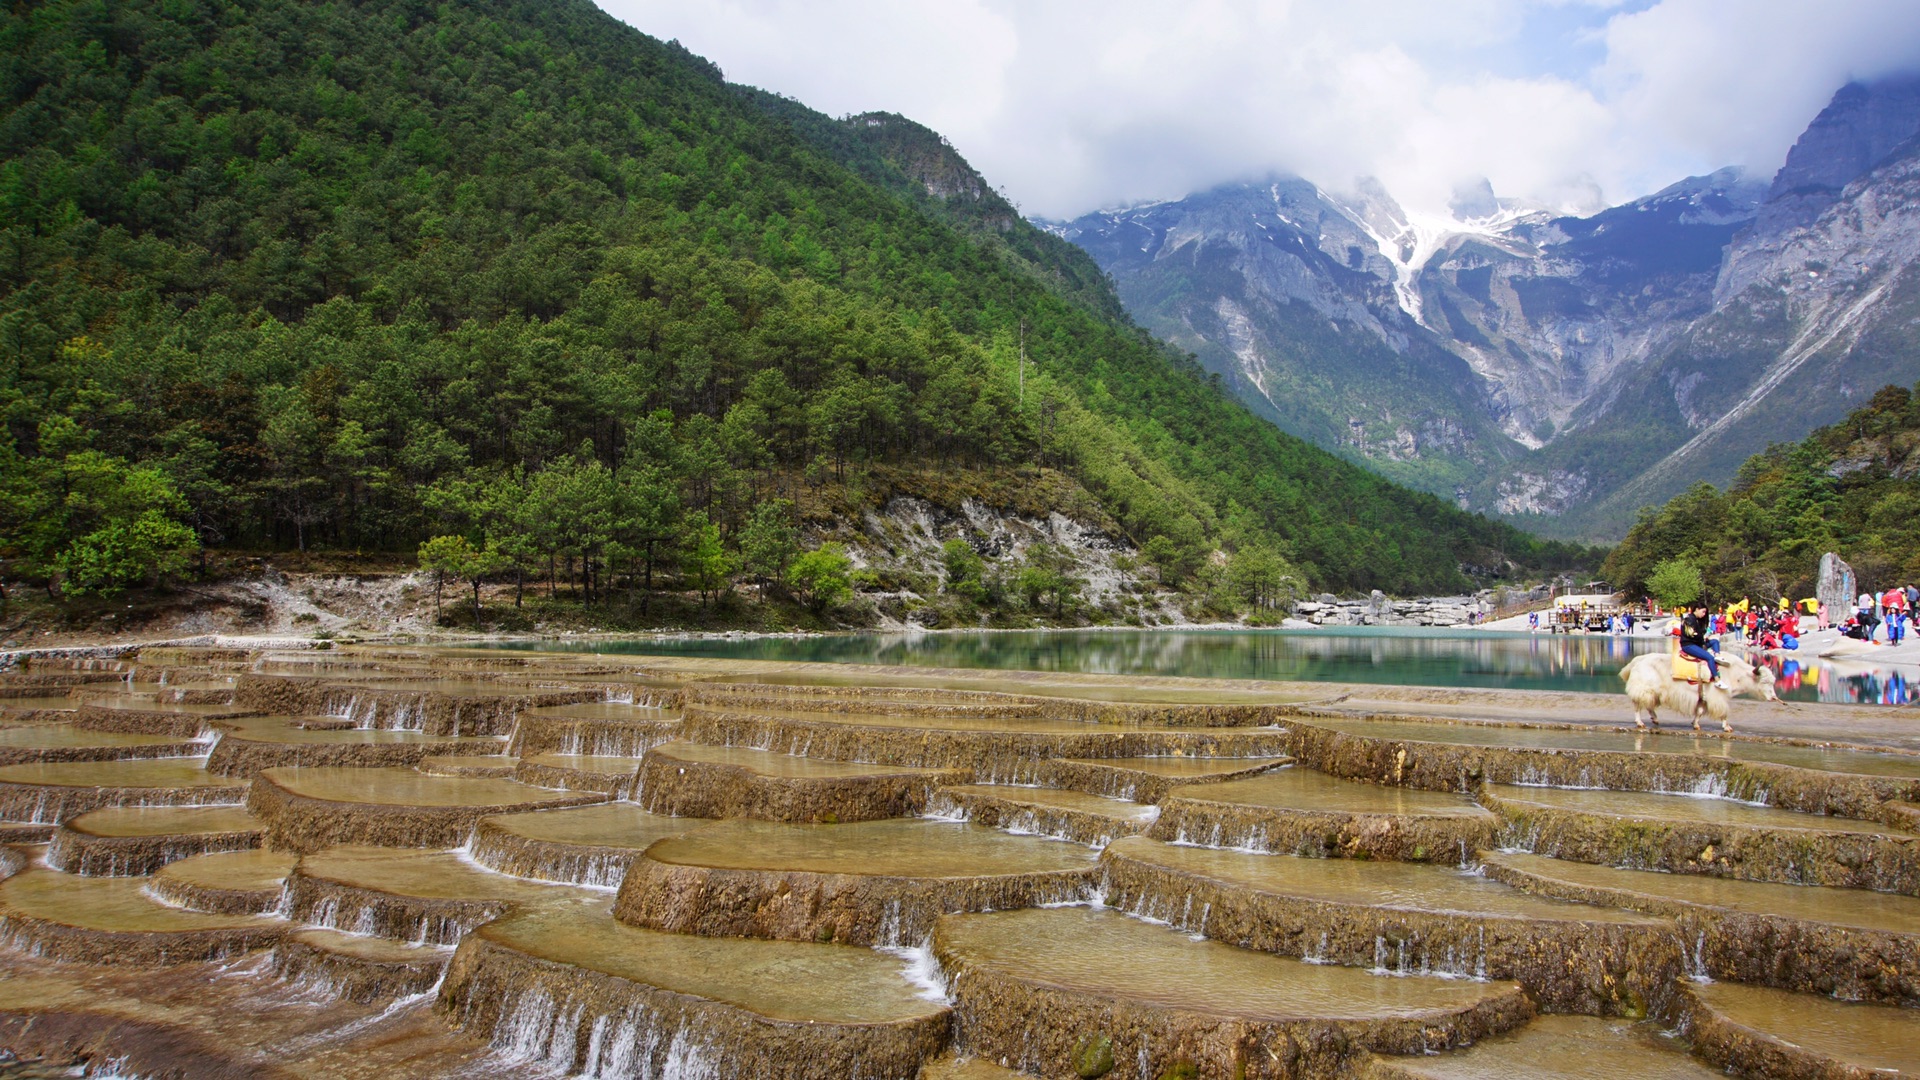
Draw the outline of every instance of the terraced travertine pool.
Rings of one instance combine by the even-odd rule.
[[[1417,693],[1377,714],[1296,684],[1015,672],[371,647],[267,653],[157,648],[127,660],[123,685],[42,660],[0,705],[0,1061],[5,1069],[117,1068],[131,1074],[333,1077],[766,1077],[782,1080],[1305,1078],[1648,1077],[1910,1075],[1920,1063],[1920,758],[1853,741],[1836,725],[1829,745],[1624,734],[1569,724],[1551,694],[1502,699],[1471,724],[1456,693],[1427,720]],[[165,672],[175,700],[140,672]]]

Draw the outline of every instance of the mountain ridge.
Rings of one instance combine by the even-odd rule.
[[[1359,181],[1348,195],[1329,194],[1294,176],[1231,185],[1133,210],[1099,212],[1048,226],[1083,245],[1111,275],[1136,318],[1192,351],[1247,398],[1262,380],[1300,389],[1295,402],[1253,406],[1289,430],[1400,480],[1555,536],[1618,537],[1641,501],[1660,501],[1695,478],[1722,479],[1769,438],[1797,435],[1838,418],[1867,368],[1880,367],[1871,384],[1912,381],[1887,348],[1865,365],[1845,363],[1864,329],[1892,319],[1906,287],[1889,278],[1838,304],[1868,264],[1911,265],[1917,224],[1901,213],[1913,193],[1901,168],[1920,129],[1920,78],[1898,77],[1841,89],[1770,181],[1729,170],[1684,179],[1646,197],[1580,217],[1497,199],[1486,184],[1463,186],[1453,205],[1467,221],[1416,220],[1374,181]],[[1192,292],[1133,283],[1158,276],[1151,247],[1116,256],[1121,234],[1179,236],[1233,269]],[[1321,207],[1341,221],[1273,221],[1269,233],[1213,225],[1224,205],[1238,208],[1284,188],[1295,205]],[[1246,311],[1250,295],[1271,309],[1233,333],[1194,315],[1228,302]],[[1365,375],[1384,366],[1368,353],[1380,347],[1402,356],[1407,379],[1385,388]],[[1364,348],[1302,330],[1315,319],[1348,323],[1371,338]],[[1829,304],[1808,299],[1830,263],[1855,267]],[[1326,250],[1320,241],[1343,232],[1362,239],[1358,254]],[[1767,330],[1771,299],[1787,282],[1783,326]],[[1781,397],[1841,400],[1796,413]],[[1470,368],[1464,384],[1433,353],[1453,356]]]

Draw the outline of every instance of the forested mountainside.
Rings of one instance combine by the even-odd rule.
[[[444,534],[528,568],[581,558],[600,579],[710,581],[754,528],[779,530],[789,496],[807,513],[849,513],[935,478],[1057,470],[1173,579],[1195,571],[1221,549],[1258,548],[1291,560],[1320,588],[1449,591],[1466,585],[1461,566],[1556,565],[1581,554],[1407,491],[1279,432],[1226,396],[1196,364],[1128,323],[1098,269],[1077,249],[1028,225],[936,135],[889,114],[833,120],[772,95],[727,84],[713,64],[620,24],[584,0],[333,3],[74,0],[9,7],[0,25],[0,541],[13,576],[105,589],[176,566],[195,545],[405,550]]]
[[[1920,251],[1920,78],[1896,77],[1842,88],[1802,136],[1772,182],[1731,169],[1680,181],[1652,195],[1581,218],[1495,198],[1488,187],[1458,192],[1450,215],[1414,215],[1368,179],[1348,192],[1324,191],[1297,177],[1230,185],[1175,201],[1093,214],[1051,227],[1086,248],[1113,276],[1130,312],[1147,327],[1192,350],[1251,406],[1292,431],[1389,476],[1554,536],[1619,537],[1640,506],[1665,500],[1700,478],[1726,482],[1749,454],[1836,421],[1879,386],[1920,378],[1913,331]]]
[[[1920,397],[1901,387],[1887,386],[1841,422],[1819,429],[1798,443],[1775,445],[1745,461],[1726,492],[1700,483],[1661,507],[1644,510],[1624,541],[1612,553],[1602,573],[1629,593],[1642,593],[1656,565],[1680,559],[1701,572],[1707,595],[1721,602],[1745,596],[1770,602],[1781,595],[1812,596],[1820,555],[1832,550],[1852,565],[1863,587],[1876,589],[1920,580],[1920,559],[1913,542],[1914,523],[1920,516]]]

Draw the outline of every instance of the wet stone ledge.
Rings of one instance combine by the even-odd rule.
[[[1683,998],[1681,1027],[1701,1057],[1735,1075],[1780,1080],[1866,1080],[1870,1077],[1920,1076],[1920,1010],[1843,1002],[1823,997],[1735,985],[1684,983],[1680,989]]]
[[[511,781],[426,776],[411,769],[270,769],[256,777],[247,796],[247,808],[266,823],[268,845],[277,850],[307,853],[342,843],[384,847],[453,848],[464,844],[478,820],[488,815],[604,802],[605,795],[539,789]]]
[[[880,713],[922,717],[1033,718],[1113,725],[1152,725],[1203,727],[1267,726],[1284,722],[1296,706],[1291,703],[1187,703],[1111,701],[1070,696],[902,687],[788,684],[695,684],[685,687],[683,703],[710,707],[717,711],[784,710],[819,712]]]
[[[41,762],[92,762],[193,756],[207,752],[205,744],[195,739],[92,731],[60,724],[41,726],[30,732],[24,731],[0,744],[0,766]]]
[[[277,977],[321,990],[325,995],[361,1003],[369,1003],[424,993],[438,983],[454,951],[450,947],[404,944],[321,929],[293,932],[280,941],[271,954],[270,968]]]
[[[331,930],[401,942],[445,946],[455,945],[473,929],[506,913],[514,906],[509,898],[480,896],[469,898],[403,895],[374,886],[331,879],[297,866],[287,879],[285,902],[294,919]]]
[[[1009,832],[1035,834],[1092,846],[1103,846],[1120,837],[1140,834],[1151,828],[1159,813],[1156,807],[1108,797],[1049,788],[986,784],[943,786],[934,791],[925,810],[931,816],[963,820]]]
[[[570,1075],[752,1077],[756,1080],[856,1080],[912,1076],[948,1042],[948,1010],[937,1003],[913,1000],[900,976],[875,977],[892,958],[843,946],[680,938],[622,926],[601,915],[598,920],[569,915],[546,927],[533,916],[511,917],[478,930],[460,946],[440,990],[439,1006],[457,1025],[486,1037],[509,1060],[533,1061]],[[840,970],[815,971],[821,962],[798,950],[822,950]]]
[[[1200,756],[1171,756],[1149,758],[1096,760],[1054,759],[1042,767],[1043,782],[1048,786],[1143,803],[1157,803],[1178,789],[1245,778],[1291,763],[1292,759],[1284,756],[1252,758],[1220,758]]]
[[[725,822],[651,846],[630,868],[613,909],[615,918],[629,925],[681,934],[892,946],[920,944],[941,914],[1016,909],[1080,900],[1088,894],[1098,869],[1093,854],[1079,847],[946,822],[892,821],[853,825],[807,827]]]
[[[285,882],[296,864],[297,856],[257,850],[200,855],[168,864],[153,875],[145,888],[154,898],[174,907],[221,915],[248,915],[269,914],[279,910],[285,890]]]
[[[247,785],[227,782],[204,771],[202,758],[166,758],[116,762],[40,763],[0,767],[0,821],[55,825],[90,811],[110,807],[196,806],[239,803],[247,796]]]
[[[1920,779],[1823,771],[1757,761],[1743,761],[1680,753],[1540,747],[1517,747],[1369,736],[1314,726],[1312,719],[1296,720],[1290,730],[1290,750],[1299,761],[1330,775],[1434,791],[1473,793],[1484,783],[1714,795],[1806,813],[1881,819],[1885,802],[1920,792]],[[1498,727],[1486,733],[1490,743],[1500,739]]]
[[[209,754],[208,769],[223,776],[251,778],[271,768],[300,767],[343,767],[366,768],[415,767],[425,758],[438,755],[482,755],[498,753],[504,746],[503,739],[488,736],[394,740],[389,732],[315,729],[302,732],[290,731],[280,738],[273,729],[251,724],[247,729],[224,732]]]
[[[654,841],[682,834],[709,824],[708,820],[654,815],[626,802],[483,818],[476,828],[470,851],[473,861],[496,872],[529,879],[606,888],[619,887],[632,861]]]
[[[517,755],[528,756],[544,753],[558,753],[637,757],[654,747],[679,737],[681,725],[678,713],[665,714],[657,718],[609,719],[586,719],[569,715],[570,709],[540,709],[522,713],[518,719],[510,750]],[[589,704],[572,708],[584,709],[601,707]]]
[[[112,808],[94,811],[70,820],[56,830],[45,860],[52,869],[83,876],[146,876],[175,861],[203,854],[255,849],[262,845],[264,828],[240,807],[214,806],[140,809]]]
[[[781,822],[856,822],[917,815],[924,809],[933,787],[965,779],[959,772],[823,761],[749,749],[710,746],[675,742],[649,750],[640,768],[637,801],[650,812],[683,817],[742,818]]]
[[[1124,758],[1158,756],[1272,757],[1285,755],[1286,732],[1270,728],[1143,729],[1054,721],[1023,731],[1017,719],[1002,727],[951,727],[866,723],[826,716],[714,711],[691,703],[684,711],[682,739],[710,744],[754,747],[830,760],[855,762],[880,761],[906,767],[966,770],[973,782],[1035,783],[1044,778],[1048,760],[1055,758]]]
[[[1862,822],[1838,822],[1806,814],[1804,823],[1738,822],[1698,820],[1676,815],[1672,817],[1616,813],[1530,801],[1528,789],[1487,788],[1480,798],[1504,818],[1500,843],[1482,846],[1515,849],[1567,860],[1636,869],[1719,876],[1748,881],[1858,888],[1920,896],[1920,835],[1872,831]],[[1835,826],[1862,826],[1861,831],[1835,831]],[[1679,796],[1646,796],[1687,802]]]
[[[1535,1012],[1519,985],[1380,976],[1340,967],[1316,966],[1203,941],[1106,911],[1056,910],[945,917],[937,923],[932,948],[949,982],[959,1043],[973,1053],[1046,1077],[1102,1076],[1115,1080],[1158,1080],[1164,1076],[1243,1077],[1252,1080],[1309,1080],[1342,1075],[1358,1052],[1425,1053],[1459,1045],[1524,1024]],[[1062,921],[1112,920],[1098,937],[1060,930]]]
[[[71,722],[77,727],[98,731],[165,736],[183,740],[194,740],[214,721],[258,715],[257,710],[239,706],[190,705],[155,702],[143,704],[109,705],[97,700],[84,703],[74,711]]]
[[[1157,840],[1302,856],[1362,858],[1462,864],[1472,852],[1491,845],[1500,821],[1478,805],[1433,793],[1403,792],[1289,769],[1226,784],[1212,785],[1173,795],[1162,801],[1160,817],[1148,835]]]
[[[1711,978],[1852,1000],[1907,1005],[1920,1004],[1920,899],[1852,890],[1713,879],[1593,866],[1515,853],[1483,853],[1485,875],[1534,894],[1577,902],[1646,912],[1673,920],[1690,968]]]
[[[1520,983],[1543,1011],[1638,1018],[1662,1014],[1683,968],[1681,939],[1667,920],[1514,896],[1515,904],[1485,903],[1500,910],[1468,912],[1475,898],[1445,890],[1450,869],[1301,859],[1292,856],[1168,849],[1152,841],[1132,840],[1109,847],[1101,859],[1107,906],[1236,946],[1284,956],[1398,973],[1512,980]],[[1299,862],[1305,882],[1266,887],[1230,872],[1249,866],[1257,873],[1268,859],[1280,870]],[[1323,869],[1342,879],[1357,878],[1362,887],[1350,891],[1322,887],[1319,897],[1311,880]],[[1417,907],[1421,878],[1434,878],[1429,909]],[[1229,874],[1207,871],[1211,863],[1228,864]],[[1481,892],[1503,891],[1482,882]],[[1370,875],[1386,879],[1367,887]],[[1361,899],[1371,890],[1378,902]]]
[[[255,917],[214,915],[168,908],[144,896],[139,878],[82,878],[34,868],[0,882],[0,943],[31,955],[64,962],[125,965],[160,965],[219,959],[275,944],[288,928],[285,922]]]
[[[534,689],[503,683],[497,688],[483,688],[471,693],[452,693],[434,689],[431,681],[422,681],[420,687],[396,688],[374,687],[296,677],[254,675],[241,677],[234,700],[261,712],[283,715],[327,715],[347,717],[363,728],[415,731],[430,735],[455,736],[509,736],[519,713],[535,708],[604,699],[604,689]]]
[[[523,783],[546,788],[600,793],[615,799],[629,798],[636,788],[641,760],[637,757],[624,757],[554,754],[539,754],[522,760],[515,769],[514,778]]]

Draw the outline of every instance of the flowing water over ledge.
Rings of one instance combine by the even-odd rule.
[[[1309,630],[1084,630],[902,634],[847,634],[774,638],[612,640],[575,643],[545,641],[498,643],[495,648],[700,657],[740,660],[820,662],[1235,679],[1521,689],[1618,693],[1618,670],[1635,655],[1669,648],[1667,637],[1531,634],[1408,628],[1353,627]],[[1910,694],[1906,675],[1895,669],[1879,669],[1854,658],[1835,666],[1810,656],[1769,660],[1780,678],[1780,695],[1787,700],[1903,705],[1920,695],[1920,684]]]

